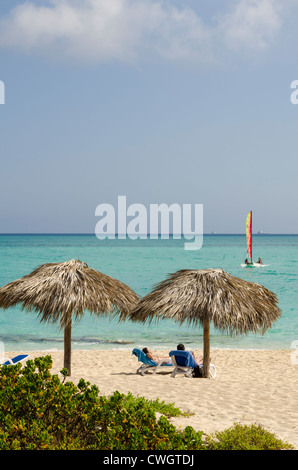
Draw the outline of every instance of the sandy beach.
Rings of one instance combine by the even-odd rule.
[[[189,425],[208,434],[226,429],[236,422],[244,424],[256,423],[261,425],[298,449],[298,364],[294,364],[291,360],[292,351],[282,350],[211,350],[211,358],[217,369],[216,379],[197,379],[180,376],[173,378],[169,375],[172,367],[156,374],[138,375],[136,371],[140,364],[130,350],[99,351],[89,351],[73,350],[72,355],[72,374],[69,379],[76,384],[81,377],[98,386],[101,394],[108,395],[117,390],[122,393],[132,392],[134,395],[143,396],[149,399],[159,399],[168,403],[173,403],[182,410],[195,413],[189,417],[172,418],[171,420],[177,427]],[[31,359],[44,355],[50,354],[53,359],[52,373],[58,373],[63,367],[63,351],[27,351]],[[163,356],[169,351],[154,351]],[[5,354],[11,357],[19,353],[11,352]]]

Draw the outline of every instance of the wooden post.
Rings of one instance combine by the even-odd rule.
[[[64,368],[68,369],[68,374],[70,377],[71,373],[71,319],[70,322],[65,326],[64,333]]]
[[[204,330],[203,333],[203,378],[209,378],[209,374],[210,356],[210,324],[208,319],[205,319],[203,325]]]

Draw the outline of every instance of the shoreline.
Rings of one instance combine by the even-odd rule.
[[[236,422],[243,424],[259,424],[280,438],[288,442],[298,449],[298,401],[296,391],[298,387],[298,365],[292,359],[293,350],[255,350],[211,349],[211,361],[216,365],[217,374],[215,379],[195,379],[182,376],[171,377],[172,368],[161,371],[154,375],[150,373],[143,376],[135,373],[140,364],[130,350],[80,350],[72,349],[71,376],[67,379],[77,384],[80,378],[98,386],[101,395],[109,395],[116,391],[126,394],[130,392],[134,395],[175,404],[181,411],[194,413],[188,417],[171,418],[171,422],[177,427],[191,426],[196,430],[209,434],[229,428]],[[28,359],[47,355],[51,355],[53,361],[52,374],[58,374],[63,367],[64,352],[61,350],[21,351],[29,355]],[[21,352],[5,352],[5,356],[13,357]],[[164,355],[165,350],[157,349],[154,353]],[[203,354],[198,348],[197,353]]]
[[[78,348],[74,346],[75,341],[72,341],[72,352],[89,352],[91,353],[96,351],[101,352],[113,352],[122,351],[131,352],[135,348],[143,349],[146,346],[155,351],[162,351],[163,353],[167,353],[173,349],[175,349],[175,344],[173,343],[172,347],[162,347],[158,345],[150,344],[147,340],[141,345],[134,342],[112,348],[103,347],[101,348],[96,347],[92,348]],[[257,351],[255,352],[270,351],[274,352],[283,351],[293,352],[298,348],[288,347],[282,347],[278,346],[274,347],[270,346],[265,347],[244,347],[222,346],[211,346],[211,351]],[[38,349],[40,348],[34,348],[18,347],[17,349],[12,347],[5,348],[6,354],[17,353],[22,353],[25,351],[26,354],[40,352],[40,353],[53,352],[59,352],[63,353],[64,349],[64,344],[62,348],[53,347]],[[187,350],[198,351],[202,352],[202,348],[195,347],[184,342]]]

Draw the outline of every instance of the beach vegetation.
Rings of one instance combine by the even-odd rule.
[[[0,367],[0,450],[78,450],[89,449],[120,450],[190,450],[205,449],[201,432],[197,432],[190,426],[178,431],[163,414],[157,419],[156,414],[157,410],[169,413],[178,413],[173,405],[166,407],[163,402],[147,400],[141,397],[134,398],[132,394],[124,395],[117,391],[108,397],[100,395],[98,387],[81,378],[77,385],[67,379],[68,369],[62,369],[61,376],[51,374],[52,360],[50,356],[46,356],[27,361],[26,365],[4,366]]]
[[[98,387],[80,378],[77,386],[68,379],[68,369],[62,369],[60,376],[51,374],[52,360],[50,355],[27,361],[24,367],[20,364],[0,367],[0,450],[156,450],[268,450],[293,449],[291,445],[282,441],[259,425],[248,426],[237,423],[227,430],[203,437],[203,432],[194,430],[191,425],[179,430],[169,421],[168,417],[184,414],[173,403],[169,404],[159,400],[149,400],[142,397],[134,397],[131,392],[126,395],[116,391],[108,397],[101,395]]]
[[[233,426],[221,432],[217,432],[208,437],[206,443],[208,450],[280,450],[293,449],[292,445],[279,439],[272,433],[259,424],[243,425],[235,422]]]
[[[150,400],[143,397],[138,397],[134,396],[130,391],[123,399],[124,406],[129,407],[127,406],[133,407],[137,406],[140,402],[145,403],[149,406],[155,411],[168,417],[174,417],[183,416],[188,417],[195,413],[189,411],[183,411],[176,407],[174,403],[167,403],[164,401],[160,401],[158,397],[156,400]]]

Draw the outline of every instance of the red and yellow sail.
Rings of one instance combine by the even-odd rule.
[[[252,260],[252,211],[250,211],[247,216],[246,224],[246,228],[247,246],[247,257],[251,258]]]

